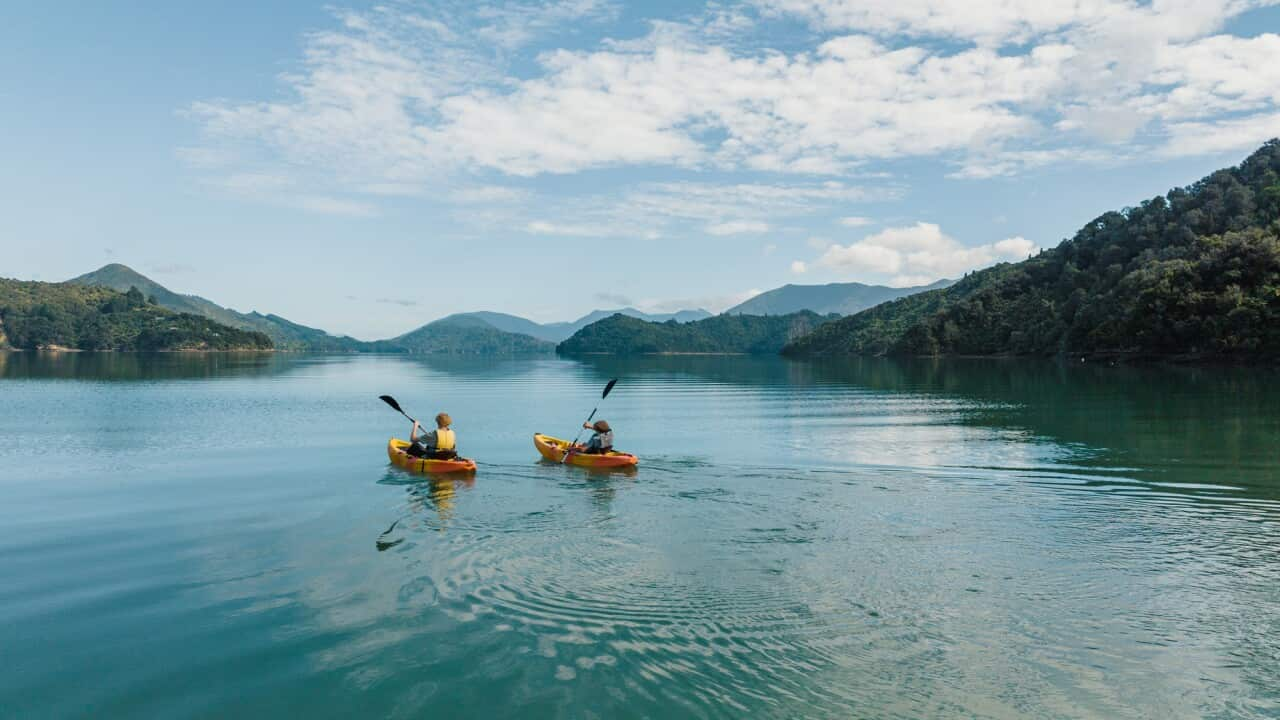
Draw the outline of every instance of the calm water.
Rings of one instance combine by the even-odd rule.
[[[1046,363],[865,361],[834,365],[711,357],[579,362],[552,359],[488,362],[371,357],[0,356],[0,717],[1082,717],[1113,718],[1280,717],[1280,374],[1258,369],[1112,368]],[[388,468],[384,442],[408,426],[376,398],[394,394],[412,415],[452,412],[463,450],[481,463],[474,481],[426,481]],[[537,461],[530,433],[572,434],[613,374],[623,378],[600,412],[615,426],[618,444],[644,460],[634,474],[597,475]]]

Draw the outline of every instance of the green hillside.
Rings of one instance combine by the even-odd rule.
[[[547,354],[555,350],[552,343],[522,334],[506,332],[496,329],[481,319],[462,316],[454,316],[436,321],[393,339],[372,343],[372,350],[384,352],[404,352],[418,354],[471,355],[514,355]]]
[[[191,313],[177,313],[149,301],[139,289],[133,288],[124,293],[101,287],[88,287],[71,284],[0,279],[0,348],[33,349],[56,347],[89,350],[263,350],[272,348],[271,340],[264,334],[230,327]]]
[[[617,314],[584,327],[556,348],[562,354],[607,354],[624,355],[678,353],[775,354],[789,341],[810,332],[829,319],[808,311],[778,316],[722,315],[683,324],[674,320],[656,323]]]
[[[1192,185],[1094,219],[1069,240],[1024,262],[999,265],[970,275],[949,288],[907,297],[834,322],[787,346],[785,353],[795,355],[884,354],[922,355],[1057,354],[1092,353],[1146,355],[1280,356],[1280,141],[1272,140],[1237,167],[1220,170]]]
[[[202,297],[176,293],[123,264],[114,263],[67,281],[72,284],[110,288],[122,292],[136,286],[146,298],[152,298],[161,306],[177,312],[199,315],[235,328],[266,333],[271,339],[277,349],[299,351],[351,352],[371,350],[370,344],[344,336],[333,336],[321,330],[298,324],[273,314],[241,313],[221,306]]]
[[[949,286],[953,281],[942,280],[927,286],[897,288],[852,282],[848,283],[832,283],[821,285],[799,285],[789,284],[757,295],[738,305],[726,310],[725,314],[768,315],[781,315],[808,310],[823,315],[831,314],[850,315],[882,303],[910,295]]]

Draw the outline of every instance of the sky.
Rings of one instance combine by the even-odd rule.
[[[1102,212],[1130,206],[1240,161],[1280,129],[1280,0],[933,0],[758,0],[741,4],[567,0],[504,2],[69,2],[52,0],[10,6],[0,30],[0,276],[59,282],[111,262],[125,263],[172,289],[365,339],[393,336],[453,312],[487,309],[553,322],[624,304],[656,312],[699,307],[715,312],[778,285],[853,281],[900,286],[923,284],[1053,247]]]

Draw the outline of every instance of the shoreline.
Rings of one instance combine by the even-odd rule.
[[[183,349],[143,350],[127,350],[105,349],[88,350],[77,348],[68,348],[55,346],[32,349],[4,347],[0,348],[0,352],[11,353],[55,354],[106,353],[120,354],[125,353],[141,354],[166,353],[215,354],[238,353],[272,353],[283,352],[272,348],[268,349],[255,348],[215,349],[201,349],[197,348]]]

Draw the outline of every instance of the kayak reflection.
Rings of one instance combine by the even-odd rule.
[[[474,486],[474,477],[469,475],[452,475],[432,474],[409,476],[400,472],[388,471],[379,484],[404,485],[407,495],[407,512],[395,521],[378,536],[374,546],[381,552],[402,543],[405,538],[401,535],[392,535],[398,530],[403,531],[405,523],[414,517],[423,516],[427,525],[434,525],[437,531],[444,532],[453,516],[459,488],[470,488]],[[432,512],[435,516],[435,523],[427,518]]]

